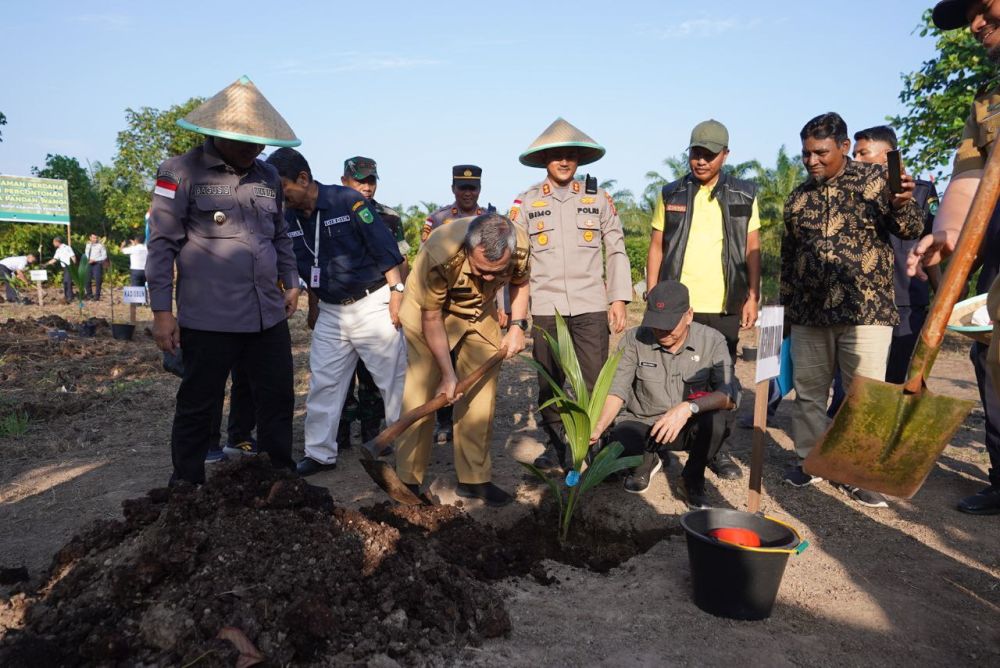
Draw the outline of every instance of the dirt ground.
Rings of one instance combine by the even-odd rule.
[[[912,500],[893,500],[889,509],[863,509],[827,483],[800,491],[780,484],[781,472],[795,458],[787,432],[791,402],[785,403],[772,422],[764,478],[764,511],[794,525],[812,545],[790,560],[772,617],[762,622],[739,622],[713,617],[693,605],[687,551],[678,521],[685,508],[673,488],[684,456],[671,455],[671,466],[643,496],[626,494],[618,485],[601,485],[584,503],[583,522],[600,533],[653,531],[659,539],[648,550],[603,573],[549,558],[527,572],[489,581],[500,592],[511,623],[508,635],[471,641],[449,654],[397,655],[401,664],[426,661],[480,666],[568,664],[591,665],[709,665],[737,657],[764,665],[1000,665],[1000,516],[974,518],[954,511],[955,500],[985,486],[988,461],[983,445],[983,415],[978,403],[921,491]],[[0,437],[0,567],[26,566],[33,586],[40,585],[56,552],[94,520],[121,520],[123,503],[164,485],[170,473],[168,438],[177,379],[160,369],[158,352],[143,328],[152,315],[142,308],[134,342],[113,341],[106,325],[99,326],[97,338],[50,342],[46,326],[30,322],[45,315],[80,321],[75,306],[0,306],[0,426],[8,425],[12,413],[28,417],[24,434]],[[517,493],[517,503],[498,511],[470,502],[460,507],[471,518],[501,530],[546,530],[536,513],[545,491],[525,476],[515,460],[532,458],[542,450],[534,417],[534,374],[524,361],[513,361],[502,368],[493,446],[496,483]],[[356,454],[348,449],[337,470],[311,477],[308,482],[326,487],[337,507],[365,512],[385,498],[354,461]],[[963,341],[954,339],[939,356],[929,386],[939,393],[976,400],[976,386]],[[295,443],[300,450],[308,369],[308,334],[301,311],[292,321],[296,377]],[[444,504],[456,503],[451,451],[442,447],[434,455],[431,490]],[[709,498],[719,507],[744,508],[747,480],[721,481],[708,474]],[[22,585],[0,588],[0,637],[24,621],[7,596]],[[730,451],[746,472],[750,449],[750,430],[735,430]],[[741,414],[752,412],[752,364],[740,363],[737,370],[746,388]],[[111,319],[107,301],[88,305],[87,315]],[[392,665],[392,658],[378,654],[368,665]],[[341,655],[312,657],[318,663],[345,661]],[[120,322],[126,310],[118,306],[115,315]],[[329,579],[339,578],[331,565]]]

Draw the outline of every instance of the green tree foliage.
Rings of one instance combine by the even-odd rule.
[[[148,107],[137,109],[126,109],[126,128],[117,134],[118,151],[111,166],[95,173],[99,189],[104,196],[106,214],[116,235],[123,238],[130,232],[142,226],[144,214],[148,210],[153,183],[158,165],[169,157],[181,154],[202,143],[204,139],[201,135],[183,129],[176,125],[177,121],[203,102],[203,98],[193,98],[180,105],[175,105],[164,111]]]
[[[957,146],[974,97],[982,89],[996,79],[996,68],[987,58],[982,48],[967,30],[940,31],[934,25],[928,8],[917,31],[923,37],[930,36],[936,40],[937,56],[923,63],[917,71],[902,75],[903,87],[898,99],[908,108],[905,114],[888,119],[898,131],[902,148],[906,154],[909,171],[917,174],[929,172],[942,176]]]
[[[432,202],[421,202],[419,206],[413,205],[406,207],[400,204],[393,208],[400,213],[405,239],[411,248],[407,258],[412,261],[420,247],[420,237],[423,225],[430,214],[440,206]]]

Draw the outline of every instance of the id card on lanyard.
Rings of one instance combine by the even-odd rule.
[[[317,208],[315,223],[314,248],[309,247],[303,235],[303,244],[314,257],[314,262],[311,268],[309,287],[316,288],[320,287],[320,279],[321,273],[319,265],[318,256],[320,236],[320,213]],[[300,221],[296,215],[296,220],[300,231],[305,233]]]

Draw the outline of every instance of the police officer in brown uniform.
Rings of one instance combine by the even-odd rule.
[[[630,265],[626,253],[622,226],[610,195],[596,185],[596,179],[575,180],[577,166],[593,163],[604,155],[606,149],[560,117],[549,126],[519,158],[521,164],[547,169],[547,178],[519,195],[510,209],[510,218],[529,235],[532,252],[531,292],[531,313],[535,325],[554,334],[556,311],[564,317],[571,333],[585,382],[592,388],[608,355],[609,327],[617,333],[624,331],[626,320],[625,306],[632,296]],[[535,460],[535,465],[546,470],[564,466],[565,449],[558,412],[551,406],[542,410],[543,427],[549,440],[546,452]],[[533,356],[558,383],[565,379],[543,337],[534,337]],[[542,405],[554,395],[547,381],[539,375],[538,404]]]
[[[438,209],[428,216],[421,231],[421,243],[423,243],[434,230],[459,218],[480,215],[486,211],[478,205],[478,201],[481,191],[481,183],[482,169],[475,165],[455,165],[452,169],[452,191],[455,196],[455,201],[449,205]]]
[[[454,202],[431,213],[424,223],[421,233],[421,243],[423,244],[434,230],[459,218],[480,215],[486,212],[478,203],[481,190],[482,169],[475,165],[464,164],[452,166],[452,191],[455,197]],[[453,424],[453,410],[451,406],[447,406],[437,411],[434,438],[435,442],[442,444],[452,440]],[[502,327],[507,325],[505,314],[501,311],[499,315]]]
[[[921,240],[911,253],[908,265],[909,274],[926,278],[921,265],[934,266],[953,252],[976,191],[982,179],[988,156],[995,149],[1000,129],[1000,86],[994,83],[976,96],[955,155],[952,174],[934,221],[934,232]],[[982,343],[974,342],[970,351],[985,416],[985,446],[990,459],[989,484],[981,490],[960,500],[957,505],[959,511],[976,515],[1000,515],[1000,388],[994,387],[990,380],[990,367],[1000,367],[996,345],[999,334],[994,330],[992,350]],[[933,21],[940,30],[968,28],[994,65],[1000,64],[1000,2],[983,2],[979,0],[943,0],[934,5]],[[975,294],[990,291],[991,316],[995,321],[1000,315],[1000,206],[993,213],[980,252],[981,268]]]
[[[529,247],[527,235],[502,216],[492,213],[454,221],[429,236],[414,261],[406,284],[399,316],[408,345],[408,362],[401,413],[405,414],[443,392],[454,400],[455,412],[454,449],[458,496],[481,499],[491,505],[504,505],[512,500],[511,496],[491,482],[490,446],[496,396],[497,368],[485,377],[467,398],[455,395],[456,382],[484,364],[499,349],[506,345],[508,358],[524,349],[528,305]],[[432,448],[432,423],[425,419],[402,434],[396,457],[398,476],[416,492],[422,482]],[[514,322],[502,340],[495,298],[498,290],[509,283]]]
[[[283,214],[280,180],[274,168],[257,159],[264,145],[293,146],[302,143],[249,79],[243,77],[191,112],[177,125],[208,136],[204,144],[163,163],[158,170],[152,202],[146,272],[154,318],[153,335],[161,351],[183,350],[184,371],[178,391],[171,440],[173,467],[171,482],[203,483],[204,467],[217,403],[222,401],[227,376],[237,363],[247,370],[256,409],[259,447],[277,467],[294,468],[291,451],[294,400],[292,360],[287,319],[297,310],[299,277]],[[173,314],[175,264],[177,316]]]

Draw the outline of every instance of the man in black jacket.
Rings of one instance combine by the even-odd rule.
[[[663,187],[654,210],[646,274],[647,292],[664,280],[677,280],[688,288],[695,322],[710,326],[723,334],[734,364],[739,331],[753,326],[757,318],[760,284],[760,227],[755,184],[722,173],[729,151],[729,136],[724,124],[709,119],[697,125],[692,132],[688,150],[691,172],[683,178]],[[743,474],[727,453],[720,453],[708,466],[719,477],[732,479]]]

